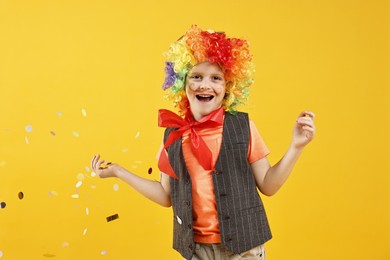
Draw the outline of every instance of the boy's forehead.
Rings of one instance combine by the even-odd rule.
[[[208,72],[224,74],[222,69],[220,65],[206,61],[206,62],[199,63],[192,67],[190,71],[190,73],[199,72]]]

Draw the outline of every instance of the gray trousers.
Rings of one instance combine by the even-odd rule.
[[[231,251],[222,244],[210,244],[196,243],[195,253],[191,260],[245,260],[265,260],[265,250],[264,245],[261,245],[239,254],[237,254]]]

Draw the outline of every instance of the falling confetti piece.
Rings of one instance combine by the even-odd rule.
[[[3,253],[4,252],[0,251],[0,258],[3,257]]]
[[[4,167],[5,166],[6,162],[2,160],[0,160],[0,167]]]
[[[56,255],[52,254],[43,254],[44,257],[56,257]]]
[[[0,204],[0,208],[5,208],[6,207],[6,203],[5,202],[1,202]]]
[[[77,178],[76,176],[77,180],[82,181],[84,180],[85,176],[83,173],[81,173],[77,174]]]
[[[148,170],[148,174],[151,174],[152,173],[152,169],[151,166]]]
[[[57,115],[61,117],[62,116],[62,112],[58,112],[60,111],[56,112]]]
[[[119,189],[119,185],[118,184],[114,184],[113,187],[114,191],[118,191]]]
[[[87,206],[86,211],[86,215],[89,215],[89,210]]]
[[[62,247],[65,248],[65,247],[69,247],[70,244],[69,243],[65,241],[65,242],[62,243]]]
[[[31,125],[27,125],[25,128],[26,132],[30,133],[30,131],[31,133],[33,129]]]
[[[29,140],[26,136],[25,139],[25,140],[27,144],[29,144]]]
[[[107,220],[107,222],[109,222],[119,218],[119,215],[117,214],[113,214],[115,215],[112,215],[106,218]]]
[[[50,196],[58,196],[58,193],[55,191],[49,191],[48,194]]]
[[[79,198],[79,194],[75,194],[71,195],[71,197],[76,199]]]
[[[109,253],[105,250],[102,250],[101,253],[101,255],[107,255]]]
[[[140,131],[138,131],[135,137],[136,138],[138,138],[140,134]]]
[[[90,168],[87,166],[86,165],[85,170],[89,173],[90,172]]]
[[[84,237],[85,236],[87,232],[87,228],[85,228],[83,232]]]
[[[18,197],[21,201],[24,197],[24,196],[23,192],[19,192],[18,195]]]
[[[125,153],[129,151],[129,149],[127,148],[123,148],[122,151],[123,152]]]
[[[96,175],[95,171],[94,173],[93,171],[91,174],[91,177],[95,177]]]
[[[50,131],[50,133],[52,136],[56,136],[55,132],[54,131]]]
[[[79,137],[79,133],[76,131],[74,131],[72,132],[75,137]]]
[[[177,220],[180,225],[182,224],[182,220],[177,216]]]
[[[81,187],[82,183],[82,181],[78,181],[76,184],[76,188],[77,188]]]
[[[81,112],[82,110],[82,114],[85,118],[87,115],[87,113],[85,109],[83,107],[82,109]]]

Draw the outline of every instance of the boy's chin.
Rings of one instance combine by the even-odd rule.
[[[208,115],[218,109],[220,108],[211,108],[209,109],[203,109],[196,112],[197,113],[192,112],[192,113],[197,120],[199,120],[204,117]]]

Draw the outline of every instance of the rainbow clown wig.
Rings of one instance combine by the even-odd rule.
[[[172,100],[182,116],[185,116],[188,111],[189,103],[185,93],[186,76],[193,66],[199,63],[206,61],[218,64],[224,72],[226,83],[226,95],[223,102],[223,106],[225,110],[233,113],[237,111],[235,106],[246,103],[249,93],[249,88],[253,83],[254,65],[252,61],[252,56],[249,51],[249,43],[245,40],[234,38],[227,38],[224,32],[202,31],[198,26],[194,25],[179,39],[170,45],[169,50],[164,55],[166,59],[166,65],[165,69],[166,75],[165,81],[163,85],[163,89],[168,91],[168,99]]]

